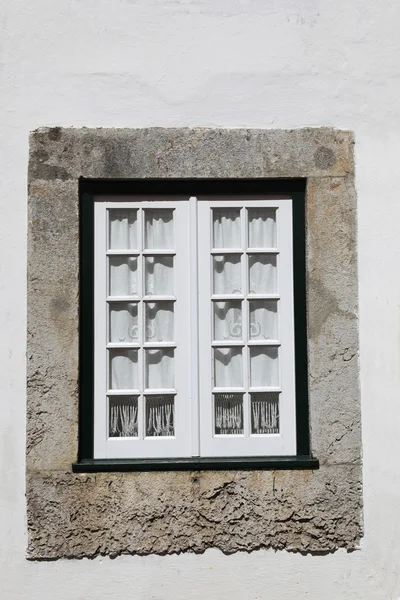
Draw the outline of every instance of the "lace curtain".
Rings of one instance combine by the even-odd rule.
[[[215,394],[214,398],[215,412],[215,433],[221,435],[238,435],[243,434],[244,430],[243,421],[243,394]],[[256,394],[251,394],[251,434],[273,434],[279,433],[279,393],[258,393]]]
[[[175,410],[173,397],[165,396],[147,396],[146,399],[146,436],[170,436],[174,435],[174,420]]]
[[[138,409],[137,398],[110,398],[109,423],[109,433],[110,437],[137,437],[138,433]]]
[[[259,393],[251,395],[251,428],[253,434],[270,434],[279,433],[279,393]]]

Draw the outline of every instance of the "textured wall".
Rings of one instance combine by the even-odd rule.
[[[0,8],[0,330],[3,338],[0,347],[0,574],[2,595],[6,600],[109,599],[111,594],[121,600],[205,600],[259,600],[267,597],[282,600],[396,600],[400,595],[400,461],[400,282],[399,194],[400,116],[399,37],[400,3],[389,0],[211,0],[35,0],[2,0]],[[27,542],[25,483],[26,416],[27,188],[29,132],[45,125],[71,127],[151,127],[294,128],[330,126],[354,131],[357,199],[357,246],[359,277],[360,373],[362,411],[364,530],[360,551],[348,553],[343,549],[324,556],[265,550],[226,555],[214,548],[201,554],[121,556],[114,560],[99,556],[93,560],[26,561]]]
[[[35,131],[31,137],[29,176],[28,403],[27,476],[29,555],[33,559],[92,556],[97,554],[199,552],[215,546],[227,553],[267,547],[311,552],[327,552],[340,548],[357,549],[361,533],[361,451],[358,365],[356,227],[354,182],[353,139],[349,132],[321,128],[288,131],[270,130],[157,129],[131,130],[79,130],[54,128]],[[78,390],[78,177],[102,178],[189,177],[307,177],[307,277],[308,291],[311,446],[322,467],[315,472],[269,472],[129,473],[77,475],[70,471],[77,454]]]

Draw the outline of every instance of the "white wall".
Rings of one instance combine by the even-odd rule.
[[[0,7],[0,291],[1,494],[0,499],[1,565],[0,594],[3,599],[60,599],[115,598],[208,600],[269,598],[346,599],[394,599],[400,596],[400,433],[400,201],[400,4],[394,0],[117,0],[2,0]],[[355,130],[359,228],[362,408],[363,412],[365,532],[360,551],[315,557],[264,551],[226,556],[215,550],[200,556],[141,557],[32,563],[25,561],[26,530],[24,488],[26,276],[26,184],[29,131],[43,125],[125,127],[194,125],[280,128],[329,125]]]

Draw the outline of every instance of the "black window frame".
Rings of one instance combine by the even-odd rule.
[[[73,472],[151,471],[158,470],[217,470],[238,469],[242,470],[263,469],[315,469],[319,467],[319,461],[311,455],[308,390],[307,309],[306,268],[306,178],[282,179],[138,179],[120,180],[79,178],[79,247],[80,255],[79,276],[79,419],[78,460],[73,465]],[[297,452],[295,456],[273,456],[206,458],[130,459],[93,459],[94,424],[94,196],[111,195],[145,195],[178,195],[197,196],[201,195],[288,194],[292,195],[293,225],[293,262],[295,345],[296,430]]]

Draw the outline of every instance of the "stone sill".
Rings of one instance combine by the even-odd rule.
[[[213,470],[287,470],[308,469],[312,470],[320,468],[318,459],[308,456],[299,456],[255,457],[176,458],[166,459],[85,459],[72,464],[73,472],[81,473],[94,472],[165,471],[190,471]]]

